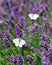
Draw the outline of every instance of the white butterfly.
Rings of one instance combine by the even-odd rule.
[[[39,16],[40,15],[31,13],[27,16],[29,16],[31,20],[37,20],[38,17],[39,19]]]
[[[22,39],[20,38],[15,38],[17,39],[13,39],[13,41],[15,45],[16,46],[21,47],[25,44],[27,43]]]

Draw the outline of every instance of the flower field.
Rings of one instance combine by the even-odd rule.
[[[52,5],[51,0],[50,1],[46,0],[1,0],[0,3],[0,65],[52,65]]]

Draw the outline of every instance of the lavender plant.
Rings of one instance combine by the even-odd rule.
[[[51,12],[49,7],[48,0],[42,0],[38,2],[39,1],[31,0],[2,0],[0,3],[0,7],[2,7],[2,9],[0,9],[0,65],[52,65],[52,25],[50,17],[50,12]]]

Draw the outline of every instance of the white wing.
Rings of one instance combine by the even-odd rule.
[[[15,38],[17,39],[13,39],[13,41],[16,47],[17,46],[19,45],[19,38]]]
[[[38,14],[32,14],[32,13],[27,16],[29,16],[31,20],[35,20],[40,17],[39,16]]]
[[[22,39],[21,40],[19,46],[20,47],[21,47],[25,44],[27,43]]]
[[[13,39],[13,41],[16,47],[17,46],[21,47],[25,44],[27,43],[22,39],[18,38],[17,38],[15,39]]]

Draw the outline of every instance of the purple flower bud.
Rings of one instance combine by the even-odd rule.
[[[3,45],[7,48],[11,47],[10,46],[10,42],[7,38],[3,37],[2,40],[4,44]]]
[[[11,8],[17,6],[18,8],[19,3],[18,2],[13,0],[14,1],[10,0],[10,4]]]
[[[26,26],[26,21],[24,16],[20,16],[22,17],[19,17],[18,21],[20,26],[22,27]]]
[[[18,55],[17,61],[18,65],[23,65],[24,60],[22,56],[20,55]]]
[[[42,41],[42,44],[41,44],[47,51],[50,47],[50,46],[46,41]]]
[[[46,43],[50,43],[49,36],[47,34],[43,33],[42,36],[42,40],[48,42]]]
[[[2,7],[7,10],[10,9],[9,2],[8,0],[5,1],[3,0],[1,4]]]
[[[44,62],[43,60],[42,65],[49,65],[51,64],[45,61]]]
[[[35,48],[29,44],[24,44],[26,45],[23,45],[22,49],[26,49],[24,48],[28,49],[34,53],[36,53],[40,55],[41,55],[41,51],[39,49]]]
[[[10,64],[14,64],[16,62],[16,58],[14,56],[10,56],[9,59]]]
[[[25,4],[26,4],[26,0],[22,0],[22,3]]]
[[[13,20],[15,19],[14,14],[10,14],[9,17],[12,21]]]
[[[25,4],[22,3],[20,6],[20,10],[22,11],[22,14],[25,9],[26,8]]]
[[[4,36],[6,37],[10,37],[12,32],[11,27],[8,27],[8,28],[4,30]]]
[[[48,4],[45,4],[45,8],[48,9]]]
[[[43,56],[42,59],[42,65],[50,65],[50,63],[49,59],[45,56]]]
[[[50,20],[47,18],[42,18],[43,21],[46,25],[46,23],[49,24]]]
[[[43,28],[42,27],[38,27],[38,31],[42,34],[43,32]]]
[[[32,9],[32,13],[35,13],[33,14],[37,13],[37,8],[35,7],[33,8]]]
[[[10,32],[8,33],[12,33],[12,27],[9,25],[7,28],[7,30]]]
[[[41,53],[42,58],[44,56],[48,57],[48,52],[44,47]]]
[[[47,30],[49,30],[50,24],[50,22],[48,18],[44,18],[42,19],[45,25],[44,28],[44,29],[47,33]]]
[[[39,27],[38,24],[34,24],[32,28],[33,38],[36,38],[36,31],[38,28]]]
[[[33,37],[35,40],[36,36],[36,29],[34,28],[32,28]]]
[[[18,21],[20,26],[25,28],[25,26],[27,26],[26,20],[24,16],[19,17],[19,20]]]
[[[23,16],[19,17],[19,20],[18,21],[21,28],[22,26],[23,30],[24,28],[25,30],[28,34],[28,28],[25,17]]]
[[[15,18],[19,18],[22,14],[22,11],[16,7],[15,7],[13,11]]]
[[[52,48],[49,48],[48,51],[48,57],[51,63],[52,63]]]
[[[31,65],[35,65],[35,61],[31,55],[27,55],[28,63]]]
[[[8,20],[4,21],[9,25],[13,27],[14,27],[14,25],[13,21],[9,20],[11,21],[6,21]]]
[[[2,11],[0,11],[0,18],[1,20],[8,15]]]
[[[45,6],[46,5],[43,4],[39,5],[39,15],[41,16],[46,14],[46,11]]]
[[[14,26],[16,27],[16,31],[17,37],[23,38],[22,37],[23,34],[21,29],[19,26],[19,25]]]
[[[49,29],[52,34],[52,26],[49,26]]]

